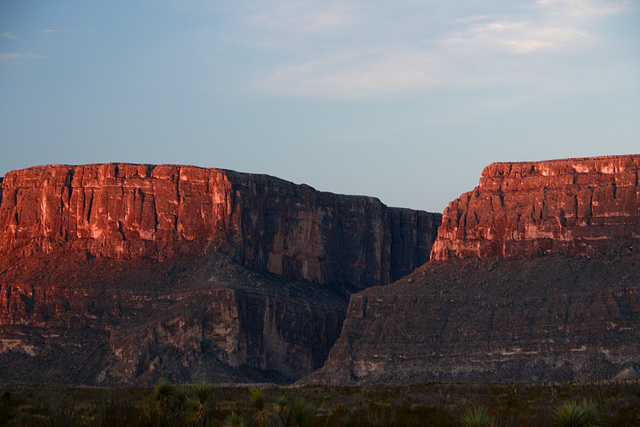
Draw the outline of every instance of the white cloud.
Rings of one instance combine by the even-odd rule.
[[[16,37],[11,31],[6,31],[2,33],[0,33],[0,37],[8,39],[17,39],[17,35]]]
[[[471,29],[453,34],[443,42],[447,44],[470,51],[505,50],[519,54],[540,51],[561,51],[581,47],[591,40],[591,36],[586,32],[570,27],[559,28],[540,26],[525,22],[505,22],[495,22],[474,26]]]
[[[282,33],[295,36],[329,34],[333,31],[350,27],[355,23],[351,9],[347,5],[338,3],[332,4],[307,1],[292,1],[282,3],[274,7],[271,3],[264,10],[251,14],[248,18],[248,22],[264,31],[276,33]]]
[[[45,30],[40,30],[39,33],[47,34],[64,33],[78,33],[82,32],[80,30],[70,29],[43,29]]]
[[[560,13],[567,16],[585,16],[596,17],[615,14],[629,10],[633,7],[632,1],[626,0],[541,0],[537,0],[536,5],[552,10],[555,13]]]
[[[342,98],[355,99],[373,95],[408,92],[414,90],[424,90],[445,84],[450,81],[451,76],[447,69],[447,64],[436,52],[422,51],[406,51],[392,52],[380,50],[365,53],[330,55],[321,58],[278,70],[258,82],[258,86],[265,91],[286,94],[292,96],[312,96],[324,98]]]
[[[40,59],[45,57],[42,55],[30,53],[0,53],[0,62],[19,62],[23,60]]]
[[[469,16],[461,18],[457,18],[453,20],[454,23],[459,24],[467,24],[476,22],[480,21],[484,21],[490,18],[490,15],[475,15],[473,16]]]
[[[401,2],[390,8],[374,1],[368,9],[353,2],[347,7],[329,4],[326,8],[313,2],[286,3],[269,11],[252,15],[250,24],[259,31],[268,31],[278,42],[263,45],[279,48],[270,69],[262,69],[255,86],[265,92],[287,96],[353,99],[425,91],[442,86],[472,88],[504,83],[516,86],[524,84],[531,88],[535,81],[541,85],[564,85],[563,75],[579,63],[587,63],[604,44],[598,32],[584,17],[596,18],[620,12],[629,7],[629,1],[581,0],[531,0],[497,13],[470,6],[467,16],[454,8],[427,6],[411,10],[409,20]],[[335,33],[340,33],[339,44],[322,39]],[[309,37],[304,43],[297,43],[298,38]],[[401,20],[394,20],[392,16],[401,16]]]

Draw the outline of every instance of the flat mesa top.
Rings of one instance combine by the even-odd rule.
[[[524,165],[529,164],[552,163],[584,162],[591,161],[607,160],[624,159],[640,159],[640,154],[627,154],[623,155],[610,155],[590,157],[563,158],[557,159],[553,159],[534,161],[514,161],[494,162],[490,165]]]

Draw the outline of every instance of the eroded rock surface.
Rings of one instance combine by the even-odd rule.
[[[440,215],[387,207],[376,199],[319,192],[305,185],[297,185],[272,177],[188,166],[103,164],[78,166],[59,165],[36,167],[8,173],[2,182],[0,220],[0,377],[6,380],[68,382],[88,384],[150,383],[162,378],[178,381],[291,381],[321,366],[340,332],[350,293],[371,284],[384,284],[401,277],[428,259]]]
[[[10,252],[27,255],[40,251],[49,253],[59,250],[87,250],[91,255],[122,259],[149,257],[163,259],[185,251],[202,250],[209,246],[222,247],[244,266],[292,278],[301,278],[320,283],[346,282],[360,287],[385,283],[402,277],[427,260],[440,218],[439,214],[385,207],[378,199],[319,192],[306,185],[296,185],[273,177],[189,166],[113,164],[74,166],[57,165],[30,168],[7,173],[2,184],[2,203],[0,207],[0,253]]]
[[[485,258],[499,256],[512,259],[529,258],[551,253],[592,256],[605,253],[628,253],[640,243],[640,228],[638,174],[640,167],[640,156],[629,155],[519,163],[495,163],[484,168],[478,187],[450,203],[443,215],[443,221],[430,257],[435,260],[470,257]]]
[[[443,222],[432,251],[433,259],[406,277],[390,285],[370,288],[352,295],[342,331],[323,368],[306,378],[305,382],[339,384],[410,383],[425,381],[513,381],[598,380],[634,377],[640,370],[640,256],[638,250],[638,168],[640,156],[616,156],[531,163],[494,164],[484,169],[479,187],[450,203],[443,216]]]
[[[305,382],[344,385],[384,383],[405,384],[428,381],[474,381],[507,382],[511,381],[610,380],[637,371],[640,366],[640,257],[636,256],[591,259],[558,255],[550,255],[532,260],[473,259],[430,262],[402,280],[387,286],[370,288],[352,295],[342,332],[323,368],[311,375]]]

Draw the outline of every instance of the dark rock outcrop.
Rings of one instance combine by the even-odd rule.
[[[400,278],[428,259],[440,215],[387,207],[376,199],[319,192],[305,185],[296,185],[273,177],[186,166],[114,164],[74,166],[42,166],[8,173],[3,180],[0,210],[0,375],[3,379],[110,384],[117,383],[148,383],[163,377],[177,381],[291,381],[321,366],[339,333],[350,293],[372,284],[384,284]]]
[[[637,176],[640,156],[618,156],[530,163],[494,164],[485,169],[479,187],[448,205],[433,249],[431,260],[412,274],[388,286],[369,288],[352,296],[343,329],[324,367],[304,381],[339,384],[408,383],[423,381],[501,381],[618,379],[638,371],[640,356],[640,255],[637,250],[639,221]]]

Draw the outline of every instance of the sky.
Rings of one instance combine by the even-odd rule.
[[[640,0],[396,0],[290,1],[150,0],[70,1],[0,0],[0,174],[36,165],[118,162],[197,165],[272,175],[324,191],[377,197],[387,205],[442,212],[449,202],[477,185],[483,167],[495,161],[533,161],[559,158],[640,153]]]

